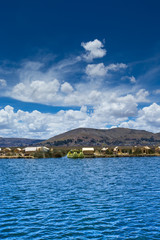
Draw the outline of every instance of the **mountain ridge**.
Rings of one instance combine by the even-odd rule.
[[[22,147],[31,146],[33,145],[41,142],[45,140],[36,139],[20,138],[6,138],[0,137],[0,147]]]
[[[145,130],[141,130],[125,128],[100,129],[88,128],[77,128],[55,136],[46,140],[41,142],[41,144],[44,144],[48,146],[65,146],[69,147],[80,146],[100,146],[104,145],[113,146],[118,145],[122,146],[145,145],[159,145],[160,143],[160,133],[153,133]]]
[[[100,129],[88,128],[77,128],[60,134],[50,138],[47,140],[38,139],[18,138],[6,138],[0,137],[0,147],[19,147],[45,145],[49,147],[72,147],[95,146],[118,146],[116,145],[123,146],[132,146],[137,145],[141,146],[148,145],[152,146],[155,145],[160,145],[160,133],[153,133],[145,130],[141,130],[125,128]]]

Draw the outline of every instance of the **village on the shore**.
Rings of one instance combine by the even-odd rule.
[[[18,147],[12,147],[0,148],[0,158],[49,158],[62,157],[67,155],[68,158],[80,158],[101,157],[128,157],[137,156],[141,157],[146,156],[160,156],[160,146],[133,146],[135,147],[128,146],[104,147],[106,146],[100,147],[81,147],[83,148],[78,147],[73,149],[51,147],[49,148],[45,146],[39,146],[37,147],[31,146],[29,147],[22,148]]]

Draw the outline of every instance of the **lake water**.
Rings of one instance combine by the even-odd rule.
[[[76,160],[64,158],[58,159],[0,159],[0,239],[19,240],[37,240],[60,239],[116,239],[120,240],[122,239],[153,240],[160,239],[160,157],[145,157],[141,158],[79,159]]]

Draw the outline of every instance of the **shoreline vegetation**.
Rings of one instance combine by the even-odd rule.
[[[135,147],[127,146],[123,147],[121,146],[117,146],[115,147],[95,147],[97,148],[89,147],[84,147],[82,148],[78,147],[73,149],[67,148],[52,148],[40,147],[18,148],[0,148],[0,159],[9,159],[24,158],[29,159],[48,158],[60,158],[66,156],[69,158],[77,159],[80,158],[103,158],[124,157],[143,157],[160,156],[160,146],[133,146]]]

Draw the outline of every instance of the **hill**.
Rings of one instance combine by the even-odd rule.
[[[42,142],[42,140],[34,139],[18,138],[4,138],[0,137],[0,147],[20,147],[29,146]]]
[[[45,141],[40,142],[43,145],[52,146],[56,146],[60,147],[63,146],[67,147],[82,146],[100,146],[104,145],[113,146],[117,145],[122,146],[146,145],[160,145],[160,133],[155,134],[144,130],[139,130],[124,128],[102,129],[83,128],[79,128],[64,133],[51,138]]]

